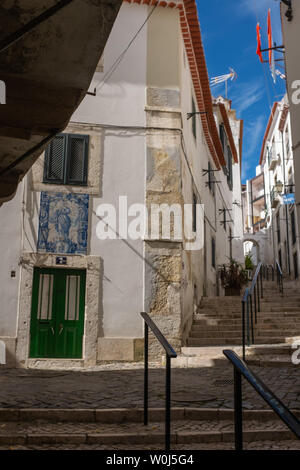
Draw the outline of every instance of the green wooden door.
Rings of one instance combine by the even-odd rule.
[[[84,329],[85,285],[85,271],[81,270],[74,270],[45,268],[35,268],[34,272],[32,302],[31,324],[30,335],[30,357],[37,358],[82,358],[82,341]]]

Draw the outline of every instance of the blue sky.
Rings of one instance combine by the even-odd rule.
[[[197,0],[203,42],[205,49],[208,72],[210,77],[222,75],[229,72],[229,67],[233,68],[239,76],[235,82],[229,82],[228,91],[228,98],[232,100],[232,108],[236,109],[238,118],[244,119],[244,133],[242,181],[255,176],[255,168],[258,164],[263,137],[273,102],[280,100],[285,92],[285,81],[277,77],[277,84],[274,84],[267,64],[261,64],[256,53],[256,24],[258,19],[261,27],[262,48],[267,48],[267,18],[268,8],[271,8],[273,39],[278,45],[282,45],[280,14],[280,0]],[[223,84],[212,89],[213,95],[225,94],[225,88]],[[280,58],[283,54],[276,53],[275,58]],[[263,54],[267,60],[267,53]]]

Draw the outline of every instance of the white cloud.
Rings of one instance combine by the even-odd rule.
[[[249,12],[255,15],[255,16],[259,16],[264,13],[267,12],[268,8],[272,7],[274,5],[274,1],[272,0],[243,0],[240,4],[240,12],[245,13]]]
[[[241,84],[236,87],[236,92],[232,95],[233,106],[238,112],[240,114],[246,110],[259,101],[260,101],[264,94],[264,89],[261,80],[251,83],[247,83]]]
[[[262,140],[262,133],[264,129],[265,123],[265,115],[261,115],[257,117],[255,121],[249,122],[246,126],[245,132],[247,136],[245,150],[244,154],[246,158],[248,155],[252,155],[255,150],[257,146]],[[257,162],[257,166],[259,162],[259,157],[258,155]]]
[[[248,122],[245,128],[244,134],[245,134],[243,149],[242,174],[242,180],[249,178],[249,171],[252,170],[255,174],[255,169],[259,162],[260,152],[260,148],[262,141],[263,133],[265,126],[265,115],[260,115],[253,121]]]

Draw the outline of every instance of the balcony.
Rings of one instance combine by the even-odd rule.
[[[271,202],[271,206],[273,209],[277,207],[280,202],[280,196],[282,192],[282,187],[283,189],[282,183],[277,183],[273,188],[271,191],[270,196]]]
[[[270,156],[269,161],[269,170],[272,171],[275,169],[278,162],[278,157],[272,153]]]
[[[266,219],[258,216],[254,216],[253,219],[253,233],[255,233],[261,230],[265,227],[266,227]]]

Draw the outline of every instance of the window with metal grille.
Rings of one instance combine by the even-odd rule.
[[[87,185],[87,172],[88,158],[89,136],[76,134],[58,134],[51,142],[48,146],[45,153],[44,182],[46,183],[70,185]]]

